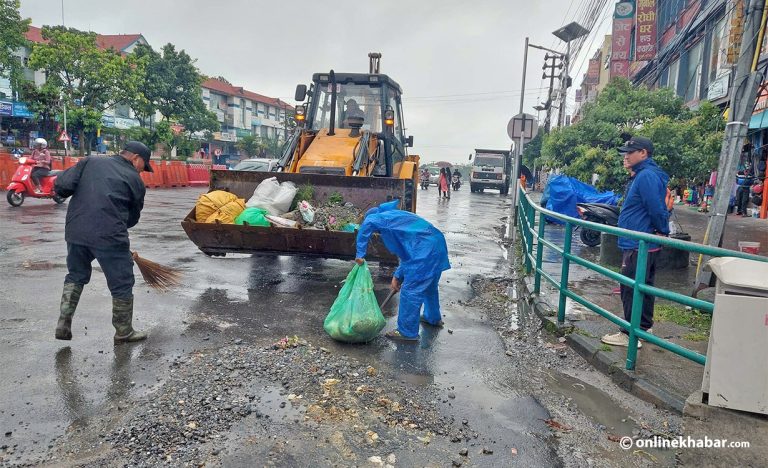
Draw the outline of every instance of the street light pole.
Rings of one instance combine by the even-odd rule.
[[[570,65],[570,47],[571,41],[566,41],[566,53],[563,60],[564,64],[564,72],[561,82],[561,100],[559,112],[558,125],[560,127],[564,126],[565,122],[566,108],[567,98],[568,80]]]
[[[510,182],[512,189],[512,203],[514,216],[513,225],[517,226],[517,209],[518,189],[519,169],[524,147],[524,139],[523,132],[521,132],[517,153],[517,157],[513,159],[512,179]],[[524,56],[521,86],[521,94],[519,108],[519,114],[523,114],[524,106],[527,66],[527,61],[529,45],[529,37],[525,38]],[[523,120],[523,125],[525,125],[525,120]]]
[[[68,137],[67,124],[67,98],[65,94],[63,101],[62,99],[63,105],[63,116],[64,132]],[[64,0],[61,0],[61,9],[62,23],[62,27],[65,27],[64,4]],[[68,152],[69,140],[65,138],[64,143],[64,147],[65,157],[68,156]]]

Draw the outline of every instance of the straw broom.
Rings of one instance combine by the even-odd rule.
[[[134,251],[132,256],[141,273],[144,280],[150,287],[162,291],[167,291],[171,288],[180,284],[182,274],[179,270],[159,264],[141,257]]]

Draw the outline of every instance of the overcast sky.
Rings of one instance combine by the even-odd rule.
[[[565,48],[550,33],[572,19],[577,4],[566,0],[421,0],[353,1],[169,0],[64,0],[64,18],[67,26],[107,34],[141,33],[155,49],[170,41],[194,57],[202,74],[223,76],[236,85],[293,103],[295,84],[309,82],[313,73],[333,69],[339,72],[368,72],[368,51],[382,52],[381,70],[400,83],[404,92],[404,118],[408,133],[415,137],[413,152],[422,155],[422,160],[464,162],[474,147],[508,149],[510,142],[506,132],[507,121],[519,110],[524,39],[527,35],[533,43],[560,49]],[[32,25],[61,24],[61,0],[22,0],[21,14],[32,19]],[[532,107],[544,98],[541,77],[544,51],[530,50],[525,112],[536,114]]]

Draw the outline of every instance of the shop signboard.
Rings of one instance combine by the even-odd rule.
[[[635,61],[644,61],[653,60],[656,55],[656,32],[657,28],[656,17],[656,12],[657,0],[638,0],[637,7],[636,33],[635,52]]]
[[[707,100],[714,100],[722,98],[728,95],[728,88],[729,84],[730,72],[726,71],[727,72],[723,73],[710,83],[708,88],[707,95]]]
[[[589,64],[586,78],[586,82],[588,85],[597,84],[599,83],[600,71],[600,58],[598,58],[589,60]]]
[[[9,101],[0,101],[0,116],[12,116],[13,114],[13,103]]]
[[[22,102],[13,102],[13,116],[20,118],[33,118],[34,115],[27,107],[26,103]]]
[[[618,76],[629,78],[629,65],[632,45],[631,41],[635,12],[635,2],[630,0],[618,2],[615,6],[612,33],[612,46],[610,70],[610,78]]]

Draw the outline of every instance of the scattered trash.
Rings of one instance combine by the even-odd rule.
[[[283,217],[270,215],[266,215],[265,217],[268,221],[280,227],[294,228],[298,227],[298,222],[293,220],[288,219]]]
[[[305,222],[311,224],[314,222],[315,214],[315,209],[307,200],[303,200],[299,203],[298,207],[302,217]]]
[[[616,442],[620,442],[621,439],[623,439],[619,436],[614,434],[608,434],[607,437],[609,441]]]
[[[292,337],[285,337],[281,339],[272,345],[273,349],[282,349],[282,350],[290,348],[295,348],[299,346],[303,346],[308,343],[304,340],[299,338],[299,337],[295,335]]]
[[[518,450],[516,448],[512,448],[510,449],[511,451],[511,455],[515,456],[518,455]]]
[[[487,447],[483,447],[483,448],[481,453],[487,455],[493,454],[493,450]]]
[[[569,426],[563,424],[553,419],[546,419],[544,420],[543,420],[549,427],[555,430],[557,430],[565,432],[571,431],[573,428]]]
[[[431,436],[432,435],[428,434],[422,437],[417,437],[417,439],[425,445],[428,445],[431,441]]]

